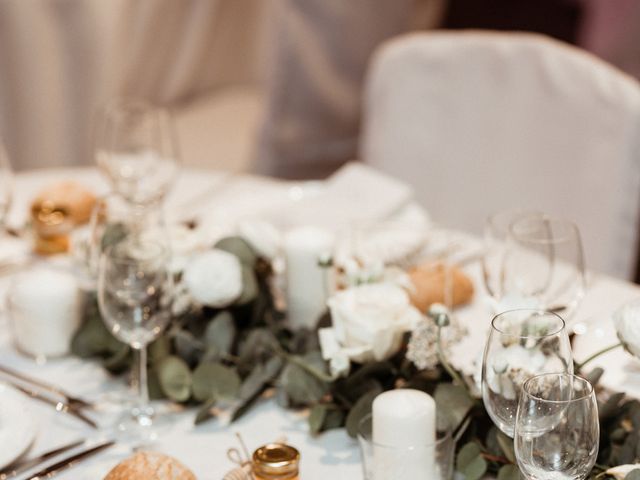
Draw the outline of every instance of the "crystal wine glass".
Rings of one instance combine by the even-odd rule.
[[[519,298],[522,302],[533,303],[538,307],[561,313],[566,317],[573,311],[583,296],[586,288],[584,256],[580,234],[576,225],[569,221],[544,214],[524,216],[511,224],[508,246],[504,257],[502,275],[502,293],[513,298]]]
[[[103,252],[100,260],[98,282],[98,302],[103,321],[111,333],[120,340],[128,344],[138,352],[138,390],[138,404],[131,412],[134,427],[151,427],[154,412],[149,403],[147,383],[146,356],[146,348],[149,343],[159,336],[169,322],[172,290],[172,280],[169,270],[169,259],[166,247],[159,242],[145,241],[134,239],[114,244]]]
[[[530,480],[582,480],[590,473],[597,459],[599,443],[599,424],[597,403],[593,387],[588,381],[580,377],[565,373],[552,373],[539,375],[531,378],[524,383],[518,406],[515,427],[515,452],[518,464],[523,475]]]
[[[170,115],[167,110],[151,105],[139,100],[119,100],[107,106],[98,117],[95,127],[95,150],[96,162],[111,181],[115,192],[131,203],[145,205],[156,204],[162,200],[175,180],[178,167],[178,144]]]
[[[482,368],[482,392],[485,408],[497,427],[508,436],[513,437],[516,414],[521,385],[530,377],[543,373],[573,373],[573,359],[564,320],[556,314],[544,310],[528,309],[505,311],[494,318],[484,352]]]

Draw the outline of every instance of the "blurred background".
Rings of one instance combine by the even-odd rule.
[[[289,178],[316,178],[328,175],[346,161],[357,158],[363,79],[371,52],[386,39],[411,30],[480,28],[540,32],[585,48],[634,76],[640,76],[640,2],[631,0],[134,0],[0,0],[0,133],[15,169],[93,164],[92,143],[92,118],[97,107],[116,97],[139,97],[169,107],[175,115],[183,164],[235,171],[247,171]]]

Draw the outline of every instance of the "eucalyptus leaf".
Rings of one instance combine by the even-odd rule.
[[[449,428],[453,431],[457,429],[475,404],[475,401],[464,387],[448,383],[439,383],[435,391],[434,398],[436,403],[437,411],[444,413],[437,418],[438,430],[443,431]]]
[[[592,370],[586,375],[585,374],[585,379],[589,381],[593,386],[596,386],[604,373],[604,371],[601,367],[597,367]]]
[[[236,256],[243,265],[253,268],[258,257],[256,253],[250,245],[241,237],[234,236],[232,237],[225,237],[217,242],[214,247],[218,249],[223,250]]]
[[[213,408],[215,405],[217,400],[214,397],[203,404],[200,408],[197,413],[194,422],[196,426],[216,416],[213,412]]]
[[[184,361],[193,366],[199,362],[206,349],[206,345],[201,340],[196,338],[192,333],[186,330],[180,330],[174,333],[174,343],[177,355],[179,355]]]
[[[295,405],[309,405],[317,402],[328,392],[328,384],[322,381],[297,364],[289,362],[284,369],[280,378],[280,383],[289,398],[290,404]],[[303,357],[298,357],[301,362]]]
[[[346,422],[346,428],[347,432],[352,438],[356,437],[358,431],[359,425],[363,418],[371,412],[372,405],[374,398],[382,392],[382,389],[373,389],[359,398],[347,415]]]
[[[519,468],[515,465],[508,464],[501,467],[499,471],[498,470],[497,480],[520,480],[520,472]]]
[[[322,426],[322,431],[343,427],[345,423],[345,413],[343,410],[337,409],[332,408],[327,411],[324,422]]]
[[[312,407],[309,414],[308,421],[310,432],[312,435],[316,435],[321,432],[324,422],[328,412],[328,406],[321,404],[317,404]]]
[[[599,406],[598,410],[600,421],[606,420],[614,416],[617,411],[620,404],[624,398],[624,393],[616,393],[611,395],[605,403]]]
[[[131,349],[128,345],[121,343],[118,351],[114,352],[103,360],[103,365],[110,373],[115,374],[122,373],[130,368],[133,362],[133,357]]]
[[[635,469],[631,471],[625,476],[625,480],[640,480],[640,469]]]
[[[238,419],[244,415],[267,387],[269,383],[277,377],[281,370],[283,365],[283,360],[279,357],[273,357],[264,364],[258,364],[245,379],[242,384],[238,395],[240,402],[233,411],[231,417],[232,422]]]
[[[158,364],[165,358],[171,354],[171,343],[169,337],[165,335],[158,338],[153,342],[149,345],[148,349],[149,357],[151,364]]]
[[[279,348],[279,342],[273,333],[266,328],[255,328],[250,331],[246,338],[241,342],[239,350],[240,363],[253,363],[263,358],[270,358],[273,354],[275,350]]]
[[[462,447],[456,458],[456,467],[457,471],[464,475],[465,480],[478,480],[483,477],[487,470],[488,465],[486,461],[482,456],[480,447],[474,442],[471,442]]]
[[[177,402],[183,402],[189,399],[191,395],[192,379],[191,371],[185,361],[176,356],[168,356],[161,361],[158,366],[158,377],[161,389],[166,396],[170,399]]]
[[[150,400],[159,400],[167,398],[162,390],[156,369],[152,367],[148,371],[147,380],[149,396]]]
[[[497,440],[502,450],[503,456],[513,463],[516,463],[516,458],[514,448],[513,439],[509,437],[501,431],[497,431]]]
[[[210,322],[207,326],[204,336],[204,341],[209,348],[214,348],[216,352],[220,357],[229,355],[236,335],[236,330],[233,317],[229,311],[222,311],[217,314]]]
[[[240,387],[240,378],[237,373],[233,368],[227,367],[219,363],[203,363],[198,366],[193,373],[192,379],[193,383],[192,387],[193,393],[193,397],[198,401],[204,401],[212,399],[231,399],[237,394]]]
[[[245,305],[253,301],[258,297],[259,291],[259,286],[256,275],[252,267],[243,265],[242,270],[242,283],[243,289],[241,295],[235,302],[236,305]]]

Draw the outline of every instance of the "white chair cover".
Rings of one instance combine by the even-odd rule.
[[[637,244],[640,198],[640,88],[635,80],[577,48],[535,34],[470,31],[466,33],[433,32],[406,35],[390,41],[378,50],[368,74],[361,156],[366,162],[413,184],[418,200],[426,206],[435,221],[479,234],[488,213],[516,207],[536,208],[575,220],[582,232],[588,267],[624,278],[632,277]]]

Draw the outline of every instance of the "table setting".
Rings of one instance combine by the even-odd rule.
[[[97,168],[40,170],[13,174],[7,162],[1,167],[3,232],[0,239],[0,291],[5,300],[0,322],[0,478],[209,479],[240,480],[305,479],[426,480],[640,478],[640,360],[640,290],[636,285],[589,271],[578,224],[540,211],[507,209],[486,219],[484,238],[437,225],[412,198],[411,187],[362,163],[349,163],[326,180],[303,182],[181,168],[168,112],[139,102],[117,102],[100,113],[95,148]]]

